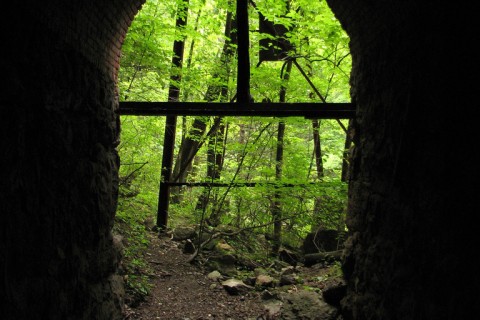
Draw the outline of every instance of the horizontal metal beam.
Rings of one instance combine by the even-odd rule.
[[[240,104],[235,102],[231,103],[193,102],[120,102],[119,107],[119,115],[158,116],[175,115],[198,116],[246,116],[269,117],[302,117],[316,119],[354,119],[356,107],[353,103],[244,103]]]
[[[246,187],[267,186],[271,186],[280,188],[285,187],[289,188],[292,187],[305,187],[318,185],[325,186],[333,185],[326,182],[316,182],[294,183],[272,182],[233,182],[229,183],[213,182],[163,182],[167,185],[171,187],[177,186],[196,187]]]

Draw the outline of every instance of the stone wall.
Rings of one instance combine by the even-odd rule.
[[[469,154],[468,142],[473,134],[473,127],[466,126],[463,116],[472,117],[473,109],[468,107],[468,100],[472,98],[474,75],[466,44],[470,36],[468,13],[455,6],[448,6],[389,1],[378,2],[331,0],[330,4],[350,36],[353,67],[351,80],[352,99],[358,106],[357,118],[354,122],[355,145],[350,174],[348,225],[352,236],[348,239],[344,269],[348,283],[348,295],[343,301],[347,319],[463,319],[478,306],[478,295],[473,292],[478,275],[468,256],[469,249],[463,244],[479,242],[474,236],[476,227],[464,223],[472,219],[474,177],[468,174],[474,163]],[[460,112],[462,120],[456,117],[454,110]],[[456,63],[447,63],[453,58]]]
[[[119,159],[115,149],[118,142],[119,128],[117,109],[116,77],[119,63],[121,43],[139,5],[137,1],[37,1],[28,6],[26,1],[5,13],[0,27],[5,31],[0,65],[2,77],[7,80],[0,90],[0,148],[2,155],[0,201],[1,205],[0,242],[0,292],[1,319],[121,319],[123,283],[115,273],[121,254],[114,247],[111,232],[116,207]]]

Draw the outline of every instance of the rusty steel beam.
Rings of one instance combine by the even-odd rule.
[[[247,116],[270,117],[303,117],[313,119],[353,119],[355,116],[356,106],[352,103],[223,103],[201,102],[120,102],[119,107],[119,115],[158,116],[176,115],[197,116],[205,115],[208,116]]]

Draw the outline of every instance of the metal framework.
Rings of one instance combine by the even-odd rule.
[[[157,216],[157,226],[161,231],[167,228],[170,187],[183,185],[194,186],[212,186],[223,187],[228,185],[221,183],[171,183],[174,139],[175,141],[176,116],[242,116],[265,117],[304,117],[308,119],[336,119],[345,132],[347,130],[338,119],[354,119],[356,107],[353,103],[328,103],[312,83],[295,58],[289,58],[287,53],[282,55],[275,51],[267,57],[263,56],[264,60],[271,60],[273,56],[280,57],[284,60],[289,59],[300,71],[321,101],[316,103],[255,103],[250,94],[249,30],[248,11],[248,0],[237,0],[236,6],[238,43],[237,52],[238,62],[237,85],[237,93],[234,100],[229,103],[195,102],[178,102],[179,87],[174,86],[170,88],[176,94],[167,102],[120,102],[118,113],[122,115],[153,116],[166,116],[166,122],[159,197]],[[183,56],[183,42],[175,40],[174,47]],[[268,22],[266,27],[273,29],[272,32],[277,32],[278,26]],[[174,58],[172,64],[181,67],[181,57]],[[257,183],[235,183],[234,186],[253,186]],[[177,19],[177,26],[186,24],[186,20]],[[263,21],[264,25],[268,21]]]

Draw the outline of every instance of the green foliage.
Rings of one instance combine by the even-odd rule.
[[[342,229],[347,197],[347,185],[340,181],[345,139],[345,133],[336,120],[321,120],[320,134],[324,175],[322,179],[317,178],[313,145],[312,121],[301,118],[284,118],[223,117],[226,128],[225,150],[220,150],[223,155],[223,166],[218,183],[258,183],[253,187],[221,187],[210,190],[210,200],[205,212],[195,210],[203,188],[183,188],[182,202],[170,205],[170,226],[188,223],[198,224],[205,218],[220,212],[220,223],[245,228],[256,226],[255,231],[264,234],[272,234],[272,205],[277,202],[282,208],[283,241],[293,246],[298,245],[311,228],[321,224],[329,228]],[[170,75],[181,72],[181,101],[204,101],[209,85],[228,87],[228,100],[235,96],[236,74],[236,60],[223,64],[220,60],[222,49],[227,39],[224,34],[225,23],[228,10],[234,10],[236,2],[227,0],[190,0],[187,26],[181,30],[174,30],[176,14],[184,1],[170,1],[148,0],[131,25],[123,46],[118,86],[121,101],[167,101]],[[256,8],[250,7],[251,94],[257,103],[267,98],[273,102],[279,101],[280,87],[285,86],[287,102],[321,102],[322,98],[329,102],[349,102],[349,76],[351,65],[347,36],[329,9],[325,1],[290,0],[288,10],[284,1],[256,0]],[[143,117],[121,116],[121,140],[118,150],[121,158],[120,177],[120,197],[115,225],[128,241],[125,257],[130,278],[130,288],[139,293],[148,291],[143,278],[136,273],[146,267],[142,255],[148,243],[144,221],[154,219],[157,206],[165,119],[161,117]],[[260,39],[271,36],[258,32],[258,12],[276,23],[289,27],[286,37],[294,47],[289,56],[294,57],[322,97],[318,96],[297,67],[293,67],[288,81],[282,80],[285,70],[285,61],[263,62],[258,66]],[[196,155],[188,181],[201,182],[207,179],[207,150],[206,145]],[[276,178],[277,125],[280,120],[285,122],[284,153],[281,178]],[[171,67],[173,40],[186,39],[183,70],[176,70]],[[175,148],[177,154],[182,141],[182,127],[178,125]],[[186,117],[185,135],[189,132],[193,117]],[[347,127],[347,121],[341,121]]]
[[[126,292],[135,300],[141,300],[148,294],[151,287],[147,274],[151,273],[144,259],[144,255],[149,243],[147,232],[145,225],[147,221],[151,218],[148,213],[151,212],[149,205],[137,200],[130,198],[120,197],[115,221],[114,230],[115,233],[123,235],[126,244],[124,252],[123,265],[125,269],[126,277]]]

